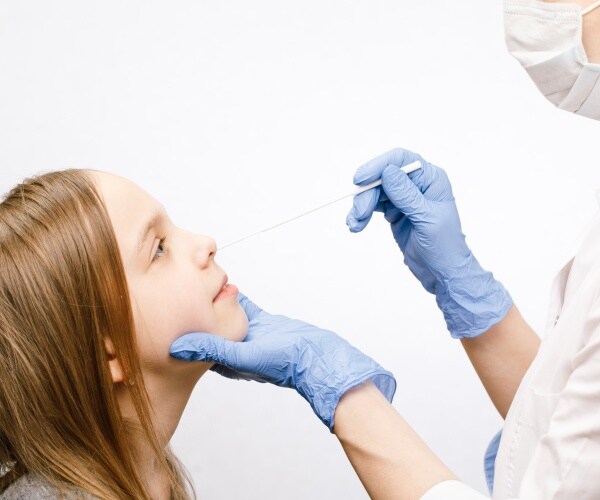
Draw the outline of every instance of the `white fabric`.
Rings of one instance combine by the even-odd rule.
[[[600,119],[600,65],[589,63],[582,43],[582,17],[600,5],[593,5],[582,11],[578,4],[562,3],[551,3],[534,0],[504,0],[505,35],[508,51],[521,63],[544,96],[559,108],[594,119]]]
[[[494,498],[547,499],[600,499],[600,219],[598,217],[577,254],[561,271],[555,280],[547,329],[538,354],[520,385],[507,416],[496,462]]]
[[[547,327],[538,353],[519,387],[507,416],[495,464],[494,499],[545,500],[600,499],[600,217],[598,217],[575,257],[568,262],[559,273],[554,283]],[[468,498],[471,490],[465,485],[464,493],[455,486],[442,483],[422,497],[427,500]]]
[[[476,500],[489,499],[489,497],[482,494],[459,481],[453,480],[449,480],[440,483],[431,488],[425,495],[421,497],[421,500]]]

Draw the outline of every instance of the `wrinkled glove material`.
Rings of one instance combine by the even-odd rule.
[[[483,269],[466,244],[450,183],[445,171],[427,162],[417,154],[401,149],[394,149],[370,161],[358,169],[354,177],[355,184],[362,185],[381,179],[383,185],[355,196],[353,205],[346,219],[347,224],[352,232],[363,231],[376,211],[383,212],[386,220],[390,223],[393,236],[404,256],[404,262],[427,291],[435,295],[438,306],[442,311],[449,331],[454,338],[469,338],[478,336],[503,319],[512,305],[512,299],[501,283],[495,279],[491,273]],[[422,168],[408,175],[399,168],[416,160],[420,160]]]
[[[349,389],[371,380],[388,400],[392,401],[396,386],[393,375],[335,333],[298,320],[265,312],[240,293],[239,300],[249,319],[249,331],[243,342],[233,342],[218,336],[205,333],[193,333],[182,336],[171,345],[170,352],[173,357],[188,361],[216,362],[212,369],[225,377],[271,383],[283,387],[293,388],[308,401],[316,415],[333,432],[335,410],[340,399]]]

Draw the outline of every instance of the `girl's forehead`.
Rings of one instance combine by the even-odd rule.
[[[142,191],[141,188],[131,181],[119,175],[107,172],[99,171],[89,171],[100,192],[104,196],[108,196],[112,197],[124,195],[138,191]]]
[[[118,175],[102,172],[94,172],[93,174],[99,194],[103,199],[119,248],[126,269],[136,269],[141,257],[151,254],[150,244],[152,239],[148,238],[167,217],[163,206],[149,194],[133,182]]]
[[[128,179],[115,174],[99,171],[93,171],[91,173],[99,193],[106,205],[111,217],[118,211],[135,209],[142,210],[146,208],[153,209],[161,205],[153,197],[136,184]]]

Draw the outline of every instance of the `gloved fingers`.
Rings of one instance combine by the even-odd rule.
[[[423,164],[426,162],[417,154],[401,148],[395,148],[371,160],[358,168],[353,178],[353,182],[358,185],[363,185],[378,180],[385,169],[388,165],[394,165],[400,167],[418,160]]]
[[[369,183],[381,178],[383,171],[390,165],[400,167],[418,160],[421,162],[421,168],[409,174],[409,177],[422,193],[427,194],[427,198],[434,201],[442,201],[453,200],[450,183],[444,170],[428,163],[419,155],[410,151],[400,148],[396,148],[375,158],[360,167],[355,174],[354,179],[354,183],[359,185]]]
[[[424,194],[428,200],[435,201],[452,201],[454,200],[450,183],[446,173],[443,169],[421,160],[422,167],[409,175],[412,182],[419,188],[420,192]]]
[[[378,203],[381,190],[380,188],[374,188],[353,197],[353,205],[348,214],[346,220],[346,222],[351,232],[360,232],[366,227],[369,222]]]
[[[427,220],[427,200],[416,185],[412,181],[406,173],[396,166],[389,166],[382,172],[382,186],[391,203],[407,216],[411,222],[421,222]]]
[[[384,201],[380,200],[377,204],[374,210],[376,212],[378,212],[385,213],[386,207],[387,205],[391,205],[391,204],[387,199]],[[382,190],[382,192],[382,197],[384,194]]]
[[[250,321],[256,317],[256,316],[262,312],[262,309],[251,301],[249,298],[240,292],[238,295],[238,301],[244,311],[246,315]]]
[[[263,378],[253,374],[234,370],[223,365],[215,364],[209,369],[226,378],[237,380],[254,381],[262,383],[266,383],[268,381]]]
[[[242,378],[237,371],[231,369],[223,365],[217,364],[213,364],[210,370],[226,378],[237,380]]]
[[[399,221],[404,217],[404,213],[391,202],[387,202],[383,210],[385,219],[388,223],[393,224],[397,223]]]
[[[241,343],[233,342],[213,334],[203,333],[190,333],[178,338],[171,344],[169,352],[172,357],[189,362],[196,361],[211,362],[220,364],[233,369],[237,369],[237,352]]]

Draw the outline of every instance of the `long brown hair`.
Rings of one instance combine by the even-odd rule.
[[[187,481],[180,465],[168,449],[160,446],[150,418],[150,403],[143,381],[136,347],[135,330],[125,273],[110,220],[90,174],[83,170],[72,169],[41,175],[27,180],[13,189],[0,204],[0,475],[0,492],[25,473],[36,473],[63,491],[77,487],[100,498],[149,498],[139,474],[114,392],[104,340],[110,339],[123,369],[142,430],[170,478],[172,498],[189,498]]]

